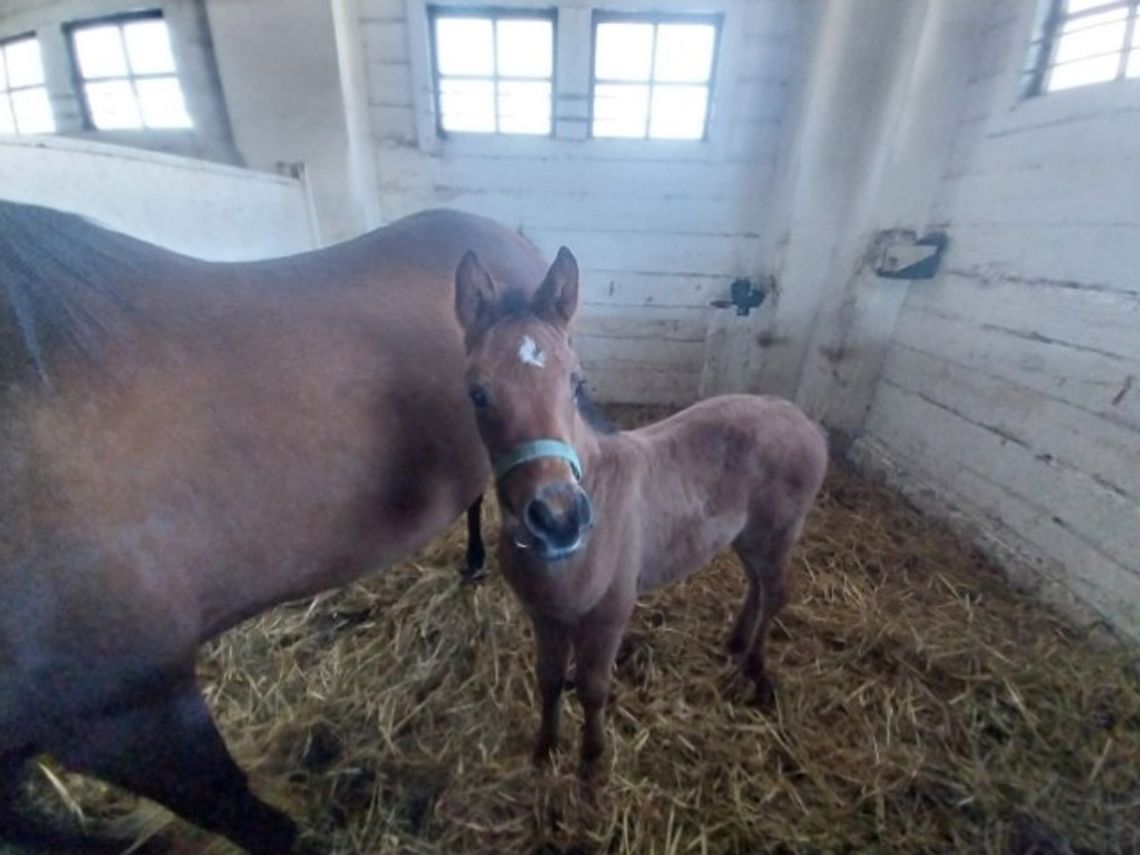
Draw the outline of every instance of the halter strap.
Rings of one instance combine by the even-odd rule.
[[[569,464],[577,480],[582,478],[582,468],[578,454],[572,446],[559,440],[551,439],[539,439],[524,443],[493,461],[493,468],[495,479],[501,479],[510,471],[518,466],[533,460],[544,458],[556,458],[564,460]]]

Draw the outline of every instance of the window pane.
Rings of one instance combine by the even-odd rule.
[[[646,135],[649,101],[649,85],[596,84],[594,94],[594,111],[592,129],[592,134],[597,137],[629,137],[642,138]]]
[[[550,21],[506,19],[498,21],[496,38],[498,74],[508,76],[531,77],[552,77],[553,37],[553,27]]]
[[[704,83],[709,80],[712,68],[715,37],[715,26],[703,24],[661,24],[658,29],[655,61],[654,78],[658,81]]]
[[[444,79],[440,81],[441,123],[444,130],[468,132],[495,132],[495,123],[494,85],[490,80],[453,80]]]
[[[1059,40],[1054,62],[1059,64],[1103,54],[1118,52],[1123,48],[1126,26],[1126,21],[1121,21],[1062,35]]]
[[[8,95],[0,94],[0,134],[13,134],[17,131],[11,110]]]
[[[1120,59],[1118,55],[1109,55],[1056,66],[1051,70],[1047,87],[1050,92],[1114,79],[1119,68]]]
[[[8,81],[7,85],[11,88],[43,84],[44,80],[39,42],[33,37],[16,42],[10,43],[5,48]]]
[[[1068,33],[1099,26],[1118,21],[1123,21],[1127,16],[1127,10],[1123,8],[1116,8],[1105,12],[1081,17],[1067,21],[1062,28],[1062,33]]]
[[[55,129],[54,117],[46,88],[37,87],[11,93],[10,97],[19,133],[26,134],[52,133]]]
[[[193,124],[187,112],[182,90],[176,77],[142,79],[135,82],[140,107],[144,124],[150,128],[190,128]]]
[[[119,27],[112,25],[78,30],[74,34],[74,42],[81,73],[84,78],[122,76],[128,74]]]
[[[492,24],[491,19],[450,18],[444,17],[436,20],[436,48],[440,73],[446,75],[492,75],[494,71]]]
[[[136,74],[170,73],[175,71],[175,64],[171,50],[167,25],[163,20],[148,20],[128,24],[124,26],[123,30],[131,71]]]
[[[0,91],[3,91],[7,89],[7,81],[6,77],[4,56],[5,54],[5,49],[0,46]]]
[[[1127,77],[1131,78],[1140,77],[1140,50],[1134,50],[1130,53],[1126,73]]]
[[[707,88],[703,86],[692,86],[673,85],[669,86],[655,86],[653,94],[651,110],[650,137],[662,139],[700,139],[704,136],[708,94]]]
[[[131,84],[126,79],[86,84],[85,90],[92,119],[97,129],[104,130],[141,128],[142,124],[137,104]]]
[[[1114,0],[1067,0],[1066,7],[1066,13],[1071,14],[1078,13],[1114,2]]]
[[[504,133],[539,134],[549,134],[551,130],[551,88],[550,83],[509,81],[500,81],[498,86],[499,98],[499,130]]]
[[[654,25],[643,23],[600,23],[596,30],[596,42],[595,77],[604,80],[648,81],[651,75],[654,31]]]

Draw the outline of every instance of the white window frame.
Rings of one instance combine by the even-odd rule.
[[[432,82],[437,134],[444,138],[458,134],[485,137],[489,136],[539,138],[554,137],[556,128],[557,81],[558,9],[553,7],[535,8],[500,6],[457,6],[431,3],[426,8],[432,67]],[[495,57],[496,66],[491,75],[443,75],[440,70],[435,22],[441,18],[465,18],[471,20],[489,20],[492,24],[492,34],[497,33],[496,23],[501,20],[530,20],[550,22],[552,29],[552,56],[550,78],[520,77],[499,74]],[[444,129],[441,99],[441,81],[445,78],[456,79],[490,80],[495,88],[494,104],[495,130],[488,132]],[[550,105],[550,131],[545,134],[514,133],[501,131],[499,125],[498,85],[500,81],[549,82],[551,88]]]
[[[5,49],[12,45],[27,41],[36,42],[40,49],[41,75],[41,81],[36,84],[17,86],[12,86],[6,66],[5,70],[4,87],[0,92],[8,101],[8,108],[11,112],[16,136],[39,136],[58,133],[58,124],[55,120],[54,107],[51,102],[51,94],[47,84],[42,48],[37,33],[33,32],[26,32],[9,37],[0,38],[0,62],[6,62]],[[21,130],[19,120],[11,97],[13,93],[43,88],[48,100],[49,109],[52,111],[53,127],[51,131],[34,132]]]
[[[701,13],[723,15],[722,37],[717,47],[716,71],[711,85],[713,103],[705,140],[594,138],[589,135],[592,64],[592,13],[601,0],[553,0],[548,5],[558,13],[555,50],[553,136],[476,133],[452,133],[444,137],[439,134],[427,9],[432,0],[406,0],[406,19],[414,119],[415,147],[426,154],[489,157],[521,155],[542,157],[581,156],[590,158],[718,162],[728,156],[731,123],[730,111],[716,108],[718,103],[732,103],[737,87],[730,70],[736,67],[738,51],[742,49],[747,5],[756,0],[704,0]],[[684,14],[693,12],[693,0],[609,0],[609,6],[620,6],[619,11],[666,14]],[[528,10],[544,6],[540,0],[493,0],[497,7]],[[486,0],[438,0],[450,9],[486,7]]]
[[[81,109],[84,130],[97,133],[113,133],[182,134],[195,132],[197,125],[191,110],[181,72],[176,63],[173,72],[147,73],[137,73],[131,68],[129,55],[124,42],[124,58],[127,64],[126,74],[103,78],[87,78],[83,75],[75,42],[75,34],[83,30],[105,26],[117,26],[122,34],[123,26],[137,21],[158,20],[163,22],[171,40],[173,35],[164,11],[160,6],[146,9],[120,12],[97,17],[67,21],[62,27],[71,63],[75,94]],[[96,83],[104,81],[125,80],[130,84],[142,124],[136,128],[99,128],[95,123],[86,89],[87,83]],[[190,120],[190,125],[181,127],[155,127],[146,124],[136,83],[139,80],[172,78],[178,82]]]
[[[1049,90],[1048,83],[1053,70],[1057,66],[1055,58],[1063,26],[1072,21],[1101,14],[1117,9],[1124,9],[1128,11],[1125,30],[1120,50],[1105,55],[1119,54],[1119,60],[1116,75],[1112,79],[1063,89],[1056,92],[1086,89],[1090,86],[1099,86],[1128,79],[1126,73],[1130,55],[1135,50],[1140,50],[1132,47],[1134,34],[1140,27],[1140,0],[1105,0],[1099,5],[1083,11],[1070,14],[1065,12],[1066,0],[1044,0],[1044,16],[1037,27],[1037,32],[1030,46],[1029,57],[1021,88],[1023,99],[1055,94]]]
[[[650,89],[649,104],[647,108],[645,134],[641,137],[595,137],[593,132],[595,99],[595,90],[598,84],[607,85],[637,85],[632,81],[599,79],[596,74],[596,63],[598,28],[600,24],[620,22],[652,24],[654,28],[654,50],[659,36],[659,25],[664,24],[682,24],[686,23],[710,25],[714,27],[714,37],[712,61],[708,80],[701,85],[708,89],[702,136],[697,140],[681,140],[691,142],[708,141],[711,123],[724,26],[724,13],[647,12],[594,9],[592,13],[590,41],[590,56],[587,134],[593,139],[630,139],[653,142],[665,142],[665,138],[651,138],[653,90],[657,83],[651,63],[650,76],[644,83]]]

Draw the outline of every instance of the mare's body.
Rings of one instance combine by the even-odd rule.
[[[13,807],[22,764],[34,753],[51,752],[68,766],[116,781],[251,849],[279,850],[292,838],[291,822],[250,795],[215,730],[192,675],[200,643],[269,606],[342,584],[416,550],[478,499],[489,473],[463,393],[461,336],[451,309],[454,268],[463,251],[477,244],[502,277],[525,289],[539,280],[546,265],[530,243],[488,220],[445,210],[416,215],[337,247],[261,263],[212,264],[177,255],[51,210],[0,203],[0,835],[33,836]]]

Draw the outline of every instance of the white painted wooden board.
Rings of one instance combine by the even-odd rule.
[[[56,137],[27,140],[11,137],[0,142],[0,198],[52,207],[90,217],[101,224],[173,250],[209,260],[248,260],[286,255],[311,249],[316,245],[311,209],[303,184],[295,179],[144,150]]]
[[[899,463],[902,482],[911,492],[927,491],[958,515],[968,518],[983,539],[1009,544],[1126,634],[1140,641],[1140,276],[1140,87],[1133,82],[1089,87],[1018,101],[1015,94],[1027,29],[1036,10],[1033,0],[1001,0],[967,91],[972,101],[958,124],[953,151],[938,192],[933,226],[947,231],[952,241],[940,276],[911,286],[857,451],[870,459]]]
[[[1010,443],[1002,446],[998,438],[955,417],[919,397],[883,381],[877,391],[878,402],[868,422],[868,436],[919,472],[932,489],[949,491],[971,504],[976,522],[996,532],[1007,527],[1042,554],[1057,560],[1064,567],[1066,584],[1112,621],[1140,638],[1140,573],[1123,563],[1085,530],[1075,529],[1073,519],[1062,516],[1055,502],[1067,485],[1046,482],[1032,497],[1023,494],[1031,491],[1011,489],[1011,470],[1026,465],[1016,458],[1020,449]],[[1109,533],[1125,527],[1140,528],[1136,511],[1104,520],[1098,528]],[[1090,509],[1076,511],[1083,522],[1091,517]]]
[[[426,39],[425,6],[421,0],[362,0],[361,18],[367,55],[378,195],[390,220],[429,207],[452,207],[488,216],[520,231],[550,257],[563,244],[574,250],[583,272],[581,343],[599,399],[651,403],[690,403],[696,396],[705,353],[709,302],[727,295],[729,282],[739,275],[755,279],[767,273],[761,259],[768,201],[791,90],[805,57],[811,9],[779,0],[714,0],[709,9],[727,14],[708,140],[696,142],[588,139],[591,6],[573,1],[559,5],[554,137],[550,138],[466,135],[436,138]],[[612,9],[664,11],[689,7],[678,1],[619,0]]]

